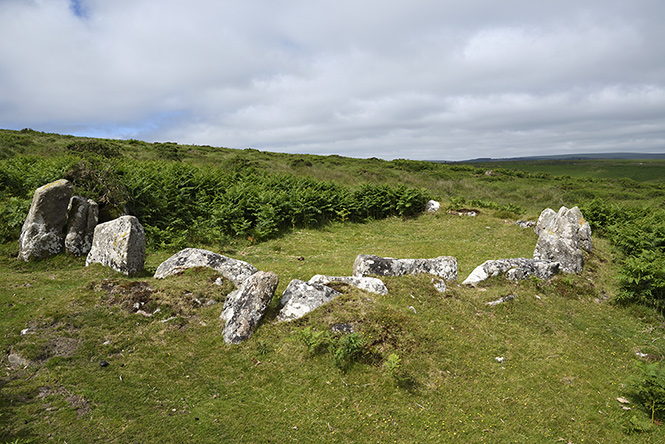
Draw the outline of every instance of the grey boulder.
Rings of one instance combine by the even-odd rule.
[[[315,275],[307,282],[311,284],[316,284],[327,285],[334,282],[340,282],[372,293],[384,295],[388,295],[388,290],[384,283],[380,279],[371,277],[345,276],[335,276]]]
[[[488,260],[474,269],[470,275],[461,284],[474,286],[490,277],[505,273],[507,278],[514,281],[526,279],[530,276],[535,276],[541,279],[546,280],[551,279],[559,270],[559,265],[557,262],[545,261],[523,258]]]
[[[278,277],[275,273],[258,271],[246,279],[240,287],[227,296],[221,317],[226,322],[223,332],[224,342],[231,344],[238,344],[251,337],[258,326],[272,300],[279,281]]]
[[[578,273],[582,272],[584,261],[582,249],[592,252],[591,229],[589,224],[585,219],[577,206],[571,209],[562,206],[558,213],[548,208],[542,212],[535,230],[539,237],[533,254],[534,259],[559,262],[563,271],[569,273]]]
[[[385,258],[373,255],[369,255],[359,254],[356,259],[353,266],[353,275],[360,277],[369,275],[386,276],[399,276],[428,273],[447,280],[455,280],[457,277],[457,271],[458,267],[456,258],[449,256],[442,256],[431,259],[405,259]]]
[[[86,266],[96,263],[109,267],[119,272],[129,275],[136,274],[143,270],[145,259],[145,231],[135,216],[122,216],[111,221],[97,225],[94,231],[92,246],[86,260]]]
[[[154,277],[158,279],[164,278],[168,276],[180,273],[188,268],[203,267],[211,268],[233,282],[238,287],[248,278],[258,271],[255,267],[246,262],[221,255],[208,250],[192,248],[187,248],[177,253],[159,265],[155,273]]]
[[[18,257],[24,261],[28,261],[45,258],[59,253],[63,250],[65,242],[65,228],[67,221],[67,208],[73,192],[73,185],[65,179],[61,179],[42,186],[35,191],[29,212],[24,222],[19,240],[19,252]]]
[[[341,294],[333,289],[329,287],[319,284],[313,284],[300,280],[294,279],[289,284],[283,294],[280,303],[281,309],[277,317],[277,321],[281,322],[294,320],[300,318],[315,309],[329,302]]]

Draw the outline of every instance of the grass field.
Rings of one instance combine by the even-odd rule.
[[[249,262],[261,270],[276,272],[281,280],[269,311],[253,337],[241,345],[226,345],[222,339],[221,305],[233,285],[216,286],[214,271],[197,269],[161,281],[151,278],[158,265],[178,249],[149,247],[144,273],[130,278],[98,265],[84,267],[85,259],[62,255],[29,264],[16,259],[19,244],[13,239],[0,244],[0,343],[5,353],[0,381],[0,443],[170,442],[307,443],[331,442],[664,443],[665,428],[651,417],[650,408],[637,404],[631,384],[640,374],[640,365],[665,358],[665,320],[656,310],[638,305],[614,305],[620,261],[611,242],[594,232],[594,251],[586,256],[582,275],[560,275],[548,282],[529,280],[516,284],[495,277],[476,289],[458,284],[478,265],[488,259],[532,256],[536,234],[513,224],[517,217],[535,219],[542,209],[603,199],[634,205],[662,206],[665,189],[657,183],[587,178],[508,174],[485,175],[485,168],[400,161],[361,160],[330,157],[273,155],[259,152],[176,146],[177,162],[212,168],[251,168],[349,183],[401,183],[425,188],[446,207],[455,200],[480,209],[478,217],[462,217],[444,212],[353,223],[336,220],[312,228],[294,227],[262,242],[241,238],[192,244]],[[299,320],[288,323],[276,323],[278,300],[290,279],[309,279],[313,274],[351,275],[354,258],[360,253],[407,258],[456,256],[460,275],[442,295],[433,288],[430,276],[384,278],[390,294],[381,296],[339,285],[343,295]],[[308,350],[303,340],[309,330],[335,340],[332,325],[349,322],[365,345],[344,371],[326,349]],[[5,162],[18,162],[28,148],[54,164],[65,158],[66,136],[12,132]],[[151,160],[159,148],[140,142],[117,142],[124,162]],[[26,197],[11,195],[7,187],[0,197],[5,227]],[[491,307],[487,303],[512,294],[514,300]],[[135,303],[155,313],[151,318],[136,313]],[[489,203],[518,206],[511,211],[493,208]],[[619,397],[627,397],[631,404],[618,403]]]

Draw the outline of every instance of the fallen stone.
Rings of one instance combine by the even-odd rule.
[[[314,275],[308,282],[311,284],[316,284],[327,285],[334,282],[341,282],[360,289],[377,294],[386,295],[388,294],[388,290],[384,283],[380,279],[371,277],[345,276],[336,276]]]
[[[25,261],[30,261],[45,258],[59,253],[63,250],[65,242],[65,228],[67,221],[67,208],[73,192],[73,185],[64,178],[42,186],[35,191],[29,212],[23,225],[19,240],[19,258]]]
[[[91,249],[94,231],[98,221],[99,208],[97,203],[92,200],[77,196],[73,196],[70,200],[68,208],[68,212],[67,233],[65,239],[65,247],[68,252],[76,256],[87,255]]]
[[[447,289],[447,285],[443,279],[432,279],[431,283],[433,283],[435,289],[440,293],[445,293]]]
[[[310,283],[295,279],[290,282],[283,294],[280,303],[281,309],[276,320],[280,322],[289,321],[300,318],[311,311],[330,301],[341,294],[333,289],[323,285]]]
[[[487,305],[492,306],[498,305],[514,299],[515,299],[515,295],[513,294],[506,296],[494,301],[488,302]]]
[[[536,223],[535,221],[527,221],[519,220],[514,223],[517,225],[521,228],[528,228],[535,227]]]
[[[440,208],[441,204],[439,202],[432,200],[431,200],[427,202],[426,207],[426,211],[429,212],[438,212]]]
[[[250,338],[258,326],[272,300],[279,281],[278,277],[275,273],[259,271],[248,277],[234,292],[227,296],[221,316],[226,322],[223,332],[224,342],[236,344]]]
[[[456,258],[449,256],[442,256],[431,259],[403,259],[385,258],[373,255],[364,255],[362,254],[357,256],[353,268],[353,275],[359,277],[371,275],[384,276],[398,276],[428,273],[447,280],[455,280],[457,277],[457,262]]]
[[[14,368],[24,368],[30,365],[31,363],[32,362],[27,359],[23,358],[23,357],[16,353],[10,353],[8,356],[8,361],[11,367]]]
[[[526,279],[530,276],[535,276],[541,279],[546,280],[550,279],[559,271],[559,264],[556,262],[546,261],[524,258],[514,258],[508,259],[488,260],[474,269],[470,275],[461,284],[474,286],[490,277],[505,273],[507,278],[514,281]]]
[[[171,275],[178,274],[189,268],[202,267],[210,268],[216,271],[234,283],[238,287],[248,278],[258,271],[255,267],[246,262],[221,255],[204,249],[187,248],[177,253],[159,265],[155,273],[154,278],[161,279]]]
[[[135,216],[122,216],[111,221],[97,225],[94,231],[92,246],[86,260],[86,267],[95,262],[127,275],[133,275],[143,270],[145,259],[145,231]]]

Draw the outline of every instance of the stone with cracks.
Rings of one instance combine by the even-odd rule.
[[[45,258],[59,253],[63,250],[65,242],[65,228],[67,221],[67,208],[73,192],[73,185],[64,178],[42,186],[35,191],[29,212],[24,222],[19,240],[19,258],[25,261],[35,260]]]
[[[506,259],[489,260],[475,268],[472,272],[462,284],[474,286],[490,277],[505,273],[507,278],[514,281],[526,279],[530,276],[535,276],[541,279],[546,280],[551,279],[559,270],[559,265],[557,262],[545,261],[523,258]]]
[[[558,213],[554,213],[552,209],[547,209],[542,212],[536,227],[539,237],[533,254],[534,259],[559,262],[563,271],[569,273],[580,273],[583,268],[583,254],[582,249],[592,252],[591,229],[578,207],[570,209],[562,206]]]
[[[294,320],[300,318],[311,311],[329,302],[341,294],[333,289],[323,285],[310,283],[295,279],[290,282],[283,294],[280,303],[281,309],[277,317],[277,321],[281,322]]]
[[[226,322],[223,332],[223,338],[226,343],[238,344],[251,337],[258,326],[272,300],[279,281],[278,277],[275,273],[259,271],[249,277],[234,291],[227,296],[221,316]]]
[[[98,221],[99,208],[97,203],[90,199],[78,196],[73,196],[70,201],[68,211],[67,233],[65,239],[65,247],[68,252],[76,256],[80,256],[88,254],[91,248],[94,231]]]
[[[405,259],[385,258],[373,255],[369,255],[359,254],[356,259],[353,268],[353,275],[360,277],[369,275],[386,276],[398,276],[428,273],[447,280],[455,280],[457,277],[457,262],[456,258],[449,256],[442,256],[431,259]]]
[[[207,250],[194,248],[187,248],[177,253],[159,265],[155,273],[154,278],[161,279],[171,275],[180,273],[186,269],[198,267],[205,267],[213,269],[232,282],[237,288],[248,278],[258,271],[255,267],[246,262],[221,255]]]
[[[122,216],[111,221],[97,225],[94,231],[92,246],[86,260],[86,267],[95,262],[127,275],[133,275],[143,270],[145,259],[145,231],[135,216]]]
[[[341,282],[360,289],[377,294],[386,295],[388,294],[388,290],[384,283],[380,279],[371,277],[343,276],[336,276],[314,275],[308,282],[311,284],[316,284],[327,285],[333,282]]]

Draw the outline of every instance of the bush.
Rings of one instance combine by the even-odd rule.
[[[657,419],[665,419],[665,364],[659,363],[655,363],[647,364],[639,363],[640,375],[632,382],[631,387],[637,400],[641,405],[651,416],[652,423]]]
[[[657,308],[662,312],[665,311],[665,257],[662,252],[649,250],[644,250],[639,255],[633,256],[629,256],[625,261],[620,271],[620,277],[619,282],[620,288],[620,292],[616,299],[619,303],[625,303],[634,302]]]

